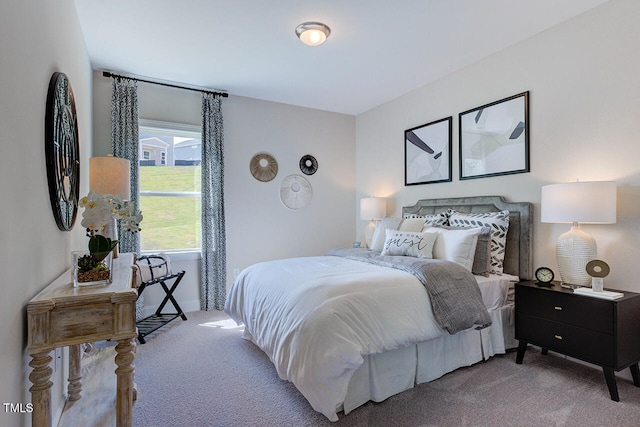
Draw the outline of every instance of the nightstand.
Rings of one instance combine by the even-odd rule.
[[[535,281],[523,281],[515,285],[515,338],[519,340],[516,363],[522,364],[528,343],[540,346],[544,355],[550,350],[602,367],[611,398],[615,401],[619,401],[615,373],[629,367],[636,387],[640,387],[640,373],[638,365],[640,358],[640,294],[626,291],[622,298],[611,300],[579,295],[555,282],[549,287],[538,287]]]

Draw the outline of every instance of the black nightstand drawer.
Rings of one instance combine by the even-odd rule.
[[[530,287],[518,286],[516,290],[516,307],[518,312],[537,316],[542,318],[612,335],[614,334],[614,306],[611,302],[588,297],[578,296],[571,293],[553,292]]]
[[[516,326],[516,339],[534,343],[544,348],[602,366],[615,366],[614,339],[612,335],[552,321],[522,313],[519,313]]]

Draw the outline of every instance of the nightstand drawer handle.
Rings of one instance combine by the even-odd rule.
[[[554,306],[555,310],[561,311],[564,309],[560,306],[555,306],[555,308]]]
[[[559,340],[562,340],[563,339],[562,336],[558,335],[554,335],[555,338]]]

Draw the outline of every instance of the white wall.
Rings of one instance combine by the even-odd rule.
[[[612,0],[595,9],[442,79],[358,116],[356,122],[356,144],[357,198],[371,195],[388,197],[390,215],[400,215],[401,208],[423,198],[487,195],[502,195],[513,201],[530,201],[534,203],[534,264],[551,266],[557,273],[555,258],[555,240],[570,227],[565,224],[540,224],[540,190],[542,185],[569,181],[614,180],[618,183],[618,219],[615,225],[585,225],[584,229],[597,239],[599,257],[610,264],[612,272],[605,284],[610,287],[639,292],[640,258],[640,149],[638,127],[640,112],[640,57],[637,53],[640,30],[637,25],[640,3],[635,0]],[[526,90],[530,91],[530,173],[462,181],[458,180],[458,113]],[[453,115],[453,182],[404,187],[403,130]],[[363,234],[365,223],[357,220],[359,236]]]
[[[30,299],[70,266],[70,251],[84,248],[86,242],[78,220],[72,233],[59,231],[54,220],[49,200],[44,149],[44,118],[48,85],[52,74],[57,71],[67,73],[74,93],[78,119],[81,161],[81,190],[87,190],[87,160],[91,153],[92,118],[91,107],[91,70],[73,0],[50,2],[28,0],[17,2],[3,2],[0,6],[0,130],[0,185],[3,200],[0,225],[0,269],[2,273],[0,307],[3,323],[0,329],[0,362],[0,403],[27,403],[31,401],[28,376],[30,369],[26,364],[30,359],[25,353],[27,336],[26,325],[26,305]],[[32,424],[30,414],[5,413],[3,405],[0,411],[0,426],[19,426]],[[62,402],[60,392],[67,383],[62,381],[61,369],[52,375],[55,383],[52,408],[55,414]]]
[[[223,100],[225,165],[225,204],[227,243],[227,284],[232,282],[234,269],[243,269],[254,263],[279,258],[322,254],[331,248],[351,245],[355,234],[355,223],[349,219],[355,217],[355,144],[355,117],[231,95]],[[139,114],[140,118],[200,125],[201,93],[143,83],[138,83]],[[318,160],[319,168],[314,175],[306,176],[313,189],[313,199],[305,209],[294,211],[287,209],[278,198],[281,181],[290,174],[302,174],[297,163],[304,154],[311,154]],[[94,72],[94,150],[97,156],[110,153],[110,105],[111,79]],[[199,288],[199,260],[173,262],[175,269],[185,269],[187,273],[175,295],[184,310],[198,310]],[[279,163],[277,178],[267,183],[256,181],[249,172],[249,161],[256,154],[263,151],[271,153]],[[163,294],[161,289],[145,291],[145,306],[153,308]]]

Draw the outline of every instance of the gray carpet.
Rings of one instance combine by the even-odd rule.
[[[370,402],[346,416],[340,412],[338,422],[332,423],[313,409],[291,383],[280,380],[267,356],[251,343],[242,339],[240,330],[221,312],[187,312],[188,321],[176,320],[148,337],[146,345],[138,345],[135,364],[138,399],[134,406],[133,417],[135,427],[187,426],[421,426],[640,426],[640,389],[624,378],[617,379],[621,402],[611,402],[601,370],[582,365],[553,354],[542,356],[536,348],[529,347],[523,365],[516,365],[514,352],[456,371],[430,383],[423,384],[379,403]]]

